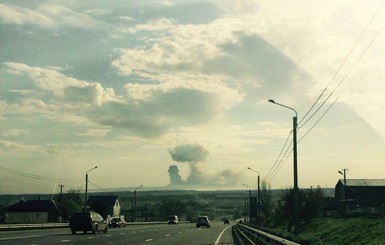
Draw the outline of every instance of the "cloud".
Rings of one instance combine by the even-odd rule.
[[[52,29],[62,27],[73,27],[83,29],[95,28],[100,25],[101,22],[94,19],[85,14],[79,13],[67,7],[62,5],[52,4],[42,4],[38,5],[35,9],[23,8],[22,7],[0,4],[0,20],[4,23],[19,25],[34,25],[38,26],[42,28],[47,28]]]
[[[169,149],[169,152],[173,160],[177,162],[190,162],[188,163],[196,162],[200,162],[205,161],[207,156],[208,156],[209,152],[202,147],[201,145],[197,144],[184,144],[186,145],[181,145],[177,146],[172,149]]]

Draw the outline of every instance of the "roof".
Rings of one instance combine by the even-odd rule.
[[[346,186],[363,186],[380,187],[385,187],[385,179],[346,179]],[[338,183],[341,182],[342,185],[344,185],[344,179],[340,179]]]
[[[119,202],[119,199],[117,195],[110,195],[108,196],[90,196],[87,201],[88,205],[94,205],[100,203],[102,203],[106,205],[111,206],[115,205],[115,204],[118,199]]]
[[[59,205],[56,201],[52,200],[20,200],[19,202],[9,206],[6,208],[6,212],[42,212],[55,211],[59,210]]]

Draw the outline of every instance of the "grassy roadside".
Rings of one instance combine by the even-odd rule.
[[[267,229],[271,232],[282,237],[292,240],[301,244],[312,245],[356,245],[360,244],[381,245],[385,244],[385,218],[374,218],[358,217],[356,218],[349,218],[331,219],[327,218],[323,219],[315,219],[301,227],[300,231],[300,235],[297,239],[292,233],[285,232],[287,227],[279,227],[276,229]]]

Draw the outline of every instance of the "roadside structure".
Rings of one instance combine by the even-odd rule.
[[[60,204],[53,200],[20,200],[20,201],[5,208],[5,218],[4,220],[6,224],[35,223],[60,222]]]
[[[92,195],[88,197],[87,205],[89,209],[99,213],[100,214],[105,218],[109,217],[107,216],[114,217],[119,217],[121,212],[121,203],[119,197],[116,195],[107,195],[109,196],[101,195]]]
[[[385,179],[340,179],[337,183],[335,187],[335,198],[338,203],[338,209],[340,214],[349,216],[366,214],[367,215],[375,215],[382,216],[384,215],[385,201]],[[346,186],[344,185],[346,180]]]

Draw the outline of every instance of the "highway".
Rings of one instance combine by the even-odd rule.
[[[171,225],[164,224],[128,226],[124,228],[112,228],[105,234],[101,232],[94,234],[90,233],[84,234],[80,232],[73,236],[68,228],[36,230],[4,231],[0,233],[0,244],[14,245],[21,244],[25,245],[62,244],[120,244],[149,245],[153,244],[160,245],[180,244],[187,245],[195,245],[238,244],[232,236],[232,225],[224,224],[221,222],[212,222],[211,228],[202,227],[196,229],[195,223]]]

